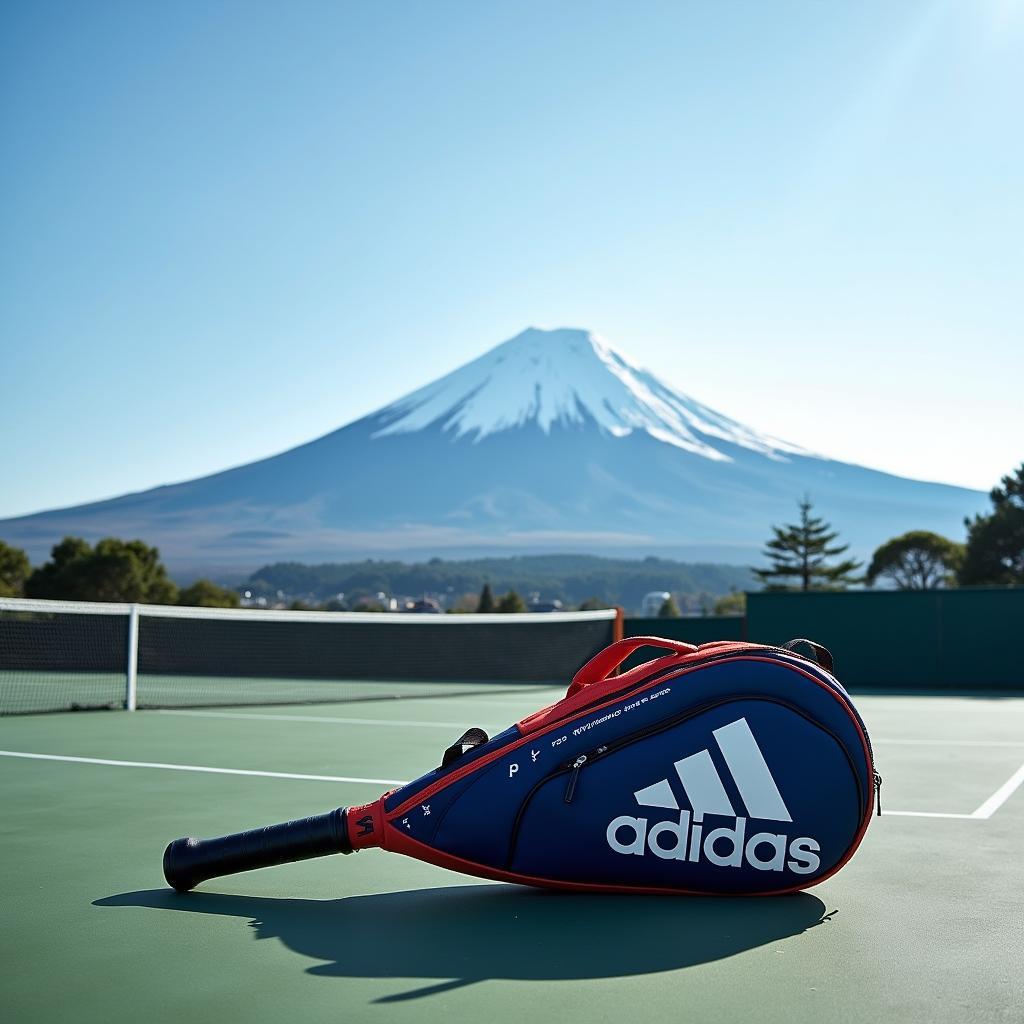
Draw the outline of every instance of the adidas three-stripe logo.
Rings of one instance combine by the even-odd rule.
[[[746,719],[742,718],[712,732],[750,817],[786,822],[793,821]],[[676,761],[674,767],[692,809],[694,821],[701,821],[705,813],[738,817],[708,750],[704,750]],[[633,794],[641,806],[679,810],[679,805],[668,779],[664,779]]]
[[[790,838],[784,833],[758,832],[746,838],[747,818],[738,815],[708,748],[675,761],[673,766],[691,809],[681,809],[671,782],[667,777],[634,792],[634,799],[643,807],[678,811],[678,820],[658,821],[651,827],[648,819],[623,815],[611,821],[606,830],[607,844],[617,854],[643,856],[649,852],[661,859],[693,863],[704,862],[723,868],[750,867],[760,871],[790,871],[796,874],[809,874],[820,868],[819,843],[811,837]],[[749,818],[787,823],[793,820],[745,717],[713,730],[713,736]],[[716,827],[703,836],[704,815],[735,818],[734,827]]]

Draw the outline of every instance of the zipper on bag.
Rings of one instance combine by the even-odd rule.
[[[681,724],[691,718],[729,702],[732,698],[724,698],[680,713],[668,719],[655,723],[619,739],[612,743],[602,745],[578,757],[572,762],[547,778],[549,779],[567,770],[571,772],[563,800],[567,805],[573,801],[580,773],[584,766],[592,763],[607,755]]]
[[[587,754],[582,754],[566,767],[571,771],[564,796],[564,801],[567,805],[572,802],[580,771],[590,758],[598,757],[604,752],[608,750],[608,746],[602,746]],[[555,777],[560,772],[557,772],[547,778]]]

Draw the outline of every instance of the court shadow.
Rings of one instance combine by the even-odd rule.
[[[822,901],[806,893],[770,898],[628,896],[557,893],[501,885],[481,884],[322,900],[282,899],[196,892],[182,895],[166,889],[131,892],[96,900],[95,907],[143,907],[201,915],[229,916],[247,920],[257,939],[277,938],[296,953],[321,962],[307,972],[320,977],[438,979],[438,983],[378,1000],[391,1002],[422,997],[489,979],[574,980],[658,973],[725,958],[762,945],[792,937],[829,920]]]

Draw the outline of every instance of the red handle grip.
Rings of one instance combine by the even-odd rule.
[[[662,648],[681,656],[695,653],[698,649],[695,645],[669,639],[649,636],[635,636],[622,639],[605,648],[579,669],[573,678],[565,696],[570,697],[589,685],[603,680],[619,666],[633,651],[646,646]]]

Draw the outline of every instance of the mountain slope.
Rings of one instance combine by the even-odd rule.
[[[283,454],[203,478],[101,502],[0,522],[0,538],[27,548],[36,560],[63,534],[139,536],[159,546],[172,567],[183,570],[242,569],[275,559],[323,560],[365,555],[517,552],[556,550],[628,555],[656,553],[742,562],[755,556],[770,523],[792,518],[796,499],[806,492],[861,553],[907,528],[925,528],[959,537],[963,516],[985,505],[981,492],[909,480],[814,455],[722,416],[670,387],[586,331],[530,329],[444,377],[345,427]]]
[[[389,424],[375,433],[375,438],[424,430],[435,425],[454,438],[472,437],[476,441],[501,431],[533,424],[548,434],[555,426],[581,426],[590,423],[617,438],[642,430],[655,439],[714,460],[728,459],[713,444],[719,439],[768,456],[802,450],[756,432],[721,415],[663,384],[655,376],[635,365],[596,336],[579,329],[542,330],[531,328],[473,361],[382,410]]]

